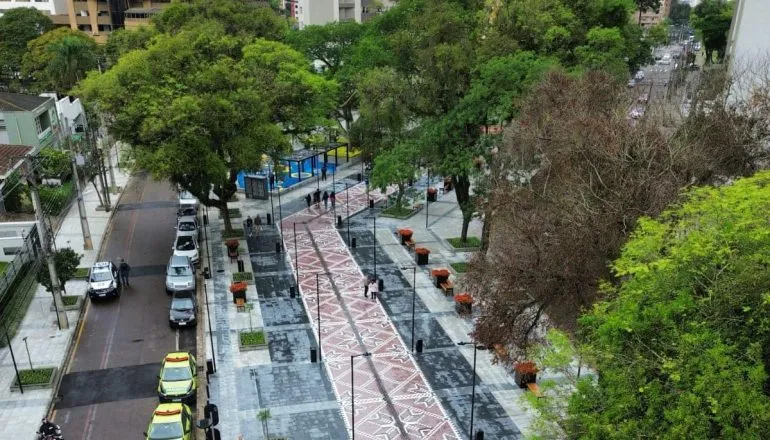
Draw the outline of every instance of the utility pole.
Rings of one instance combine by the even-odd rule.
[[[117,194],[117,189],[111,157],[111,147],[108,136],[102,137],[102,152],[106,151],[106,155],[109,173],[110,193]]]
[[[88,222],[85,209],[81,186],[78,173],[76,154],[73,154],[71,162],[72,164],[73,176],[75,183],[77,198],[80,220],[85,250],[92,250],[93,246]]]
[[[37,173],[34,168],[33,163],[33,158],[30,154],[25,157],[26,172],[26,176],[35,213],[37,227],[43,255],[47,262],[58,323],[60,330],[68,329],[69,325],[61,293],[53,255],[50,251],[50,243],[44,219],[44,213],[42,208],[37,186]]]

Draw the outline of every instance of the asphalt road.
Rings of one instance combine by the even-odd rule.
[[[168,183],[155,181],[146,175],[136,175],[130,182],[113,217],[100,260],[111,260],[117,264],[122,256],[131,266],[130,286],[125,288],[119,298],[98,302],[89,302],[80,334],[76,335],[75,348],[65,372],[54,409],[54,421],[62,426],[64,437],[70,440],[142,439],[152,412],[158,402],[156,390],[160,361],[166,353],[177,349],[195,352],[195,329],[171,330],[168,324],[169,299],[164,290],[164,269],[172,252],[171,247],[175,232],[177,196]]]

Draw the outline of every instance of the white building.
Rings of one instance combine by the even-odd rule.
[[[67,0],[0,0],[0,16],[8,10],[22,7],[35,8],[47,15],[65,15],[68,13],[67,4]]]
[[[742,100],[748,97],[756,87],[759,81],[763,80],[764,86],[768,86],[767,82],[770,77],[770,28],[770,0],[736,0],[733,18],[728,36],[726,54],[735,78],[735,87],[732,92],[736,100]]]
[[[297,0],[294,12],[296,18],[300,29],[308,25],[321,25],[337,21],[355,21],[360,23],[366,21],[377,14],[383,12],[397,3],[395,0]]]
[[[59,121],[62,134],[74,134],[77,126],[86,126],[86,119],[84,109],[79,99],[69,96],[58,99],[56,93],[41,93],[40,96],[49,97],[54,98],[57,113],[59,117]]]

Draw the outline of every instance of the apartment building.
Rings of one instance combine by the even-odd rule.
[[[159,13],[175,0],[65,0],[67,4],[68,23],[72,29],[80,30],[89,34],[98,42],[105,42],[109,33],[116,29],[125,28],[130,29],[149,24],[151,18]]]
[[[70,0],[0,0],[0,17],[5,12],[11,9],[24,7],[37,9],[44,14],[50,17],[54,24],[58,26],[65,26],[69,25],[68,16],[68,9],[67,5]]]
[[[669,16],[671,5],[671,0],[662,0],[661,2],[659,11],[649,10],[641,13],[641,18],[638,9],[631,18],[634,23],[640,23],[642,27],[648,28],[661,23]]]
[[[364,22],[393,6],[398,2],[394,0],[299,0],[293,1],[289,0],[286,7],[296,20],[300,29],[308,25],[320,25],[337,21],[349,21]]]
[[[767,73],[770,69],[770,26],[770,3],[766,0],[736,0],[733,9],[733,16],[727,42],[726,55],[735,80],[732,97],[739,102],[746,99],[760,87],[769,88]]]
[[[50,97],[0,92],[0,144],[25,145],[33,147],[37,150],[56,143],[60,135],[59,119],[54,99]]]

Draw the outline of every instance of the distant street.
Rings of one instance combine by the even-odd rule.
[[[89,304],[81,334],[76,335],[74,355],[64,375],[55,409],[54,420],[61,425],[67,439],[100,440],[123,438],[140,439],[153,409],[158,403],[156,392],[159,364],[164,354],[177,349],[195,351],[195,329],[179,331],[169,329],[168,320],[169,299],[164,290],[164,274],[175,232],[177,197],[167,182],[154,181],[145,173],[132,179],[113,218],[100,260],[111,260],[117,264],[122,256],[131,266],[130,287],[124,289],[119,299]]]

